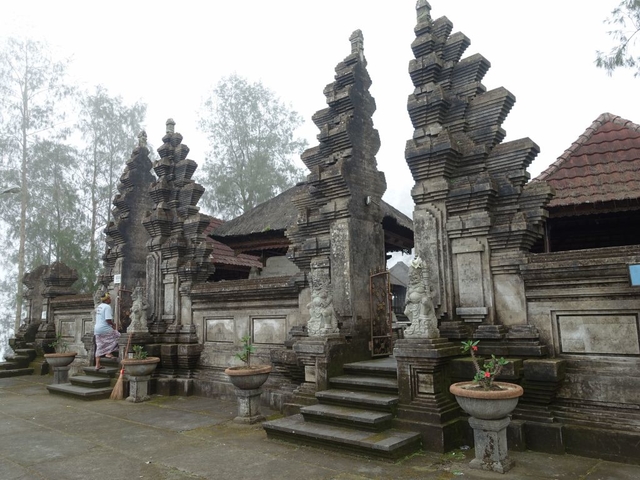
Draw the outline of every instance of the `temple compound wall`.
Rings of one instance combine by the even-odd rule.
[[[572,453],[616,460],[640,461],[637,446],[640,441],[640,297],[629,281],[629,266],[640,263],[640,245],[533,254],[544,232],[554,189],[545,181],[530,182],[527,168],[540,150],[530,138],[507,141],[502,125],[516,99],[506,88],[487,90],[482,81],[491,64],[480,54],[462,57],[471,41],[446,18],[431,19],[429,2],[419,0],[409,73],[414,87],[406,105],[415,131],[406,143],[405,158],[413,177],[415,249],[413,294],[425,302],[411,316],[412,324],[390,350],[397,361],[399,400],[394,426],[422,432],[423,448],[443,452],[469,443],[469,424],[448,389],[452,382],[473,379],[474,368],[460,350],[460,341],[479,340],[478,356],[503,356],[509,361],[500,378],[525,387],[509,429],[510,447],[557,453]],[[187,158],[188,149],[170,121],[151,176],[145,135],[129,161],[116,198],[113,225],[108,226],[102,289],[118,299],[118,323],[125,326],[137,287],[143,292],[146,329],[129,333],[152,354],[162,358],[151,387],[164,394],[228,395],[233,391],[223,369],[234,364],[242,336],[251,335],[257,362],[274,366],[262,400],[283,411],[286,404],[308,405],[347,361],[371,358],[369,343],[372,322],[368,287],[371,274],[385,269],[382,200],[387,184],[374,159],[381,142],[371,120],[376,104],[370,94],[362,34],[358,30],[351,36],[351,52],[336,68],[335,80],[324,89],[328,105],[313,116],[320,142],[301,156],[310,172],[305,183],[292,191],[295,221],[282,230],[287,242],[268,241],[287,253],[259,274],[240,280],[211,282],[215,260],[204,233],[210,220],[196,207],[204,188],[190,179],[197,165]],[[71,294],[73,273],[59,266],[44,267],[25,278],[30,302],[28,322],[16,337],[34,338],[43,350],[59,331],[80,349],[87,342],[93,298]]]

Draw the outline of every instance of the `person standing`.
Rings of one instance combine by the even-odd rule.
[[[101,303],[96,308],[96,317],[94,331],[96,346],[95,354],[96,370],[101,370],[100,359],[103,355],[107,358],[113,358],[112,352],[118,350],[118,341],[120,334],[116,329],[113,319],[112,307],[110,306],[111,298],[108,292],[101,297]]]

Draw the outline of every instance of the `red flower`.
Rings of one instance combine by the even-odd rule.
[[[476,346],[472,346],[472,350],[475,351],[479,350],[478,349],[478,347]]]
[[[485,378],[489,378],[491,377],[491,373],[489,371],[485,371],[484,376]]]

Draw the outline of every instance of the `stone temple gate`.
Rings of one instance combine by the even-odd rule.
[[[638,462],[640,383],[640,298],[629,280],[629,267],[640,263],[640,247],[621,234],[627,243],[556,252],[547,250],[549,204],[557,218],[564,214],[553,202],[554,185],[562,185],[561,163],[533,182],[526,170],[540,150],[530,138],[508,141],[501,126],[515,102],[515,96],[503,87],[489,90],[481,83],[491,64],[481,55],[463,56],[471,41],[445,17],[433,19],[428,1],[419,0],[409,73],[414,86],[406,106],[415,131],[407,133],[405,158],[413,177],[413,222],[381,200],[387,184],[374,159],[381,142],[373,125],[374,106],[361,31],[352,33],[350,53],[336,67],[334,81],[325,87],[326,106],[313,116],[319,143],[301,156],[309,171],[306,181],[238,218],[219,225],[196,206],[205,189],[191,178],[198,165],[187,157],[189,150],[169,120],[158,161],[151,163],[144,133],[126,165],[114,203],[114,222],[108,226],[101,286],[119,300],[115,310],[123,330],[128,326],[135,298],[142,304],[146,326],[136,325],[126,333],[162,360],[152,380],[153,392],[217,397],[233,391],[223,369],[232,364],[242,336],[250,335],[259,361],[273,366],[262,400],[287,414],[319,412],[338,384],[374,368],[384,379],[373,382],[394,399],[384,427],[417,434],[423,448],[444,451],[469,442],[469,424],[447,389],[452,382],[472,379],[473,369],[458,347],[463,339],[479,339],[479,356],[502,355],[509,361],[500,378],[521,384],[525,389],[509,429],[510,447]],[[80,352],[73,369],[90,362],[93,297],[73,293],[74,272],[59,263],[26,274],[29,319],[13,341],[14,347],[36,346],[39,354],[59,332]],[[370,364],[371,317],[369,288],[371,275],[384,270],[387,253],[414,248],[421,269],[421,285],[430,295],[432,308],[417,315],[385,363]],[[639,127],[604,116],[571,152],[584,148],[581,158],[599,153],[585,144],[600,131],[606,141],[615,132],[640,159]],[[576,245],[580,243],[554,238],[554,245]],[[569,152],[558,161],[573,161]],[[348,373],[361,361],[358,373]]]

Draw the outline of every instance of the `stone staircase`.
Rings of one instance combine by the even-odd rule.
[[[69,378],[69,383],[51,384],[46,387],[50,393],[68,396],[84,400],[96,400],[109,398],[116,382],[119,376],[120,368],[119,363],[117,358],[111,359],[104,358],[100,360],[103,367],[97,372],[94,367],[83,367],[84,375],[75,375]]]
[[[21,349],[16,349],[14,357],[6,361],[0,362],[0,378],[28,375],[32,375],[34,372],[34,368],[29,365],[36,357],[36,350],[32,348],[23,348]]]
[[[319,404],[302,407],[299,414],[263,423],[268,437],[386,459],[395,460],[421,449],[421,434],[392,428],[398,402],[397,365],[393,357],[346,364],[343,368],[345,374],[330,379],[330,389],[315,394]]]

